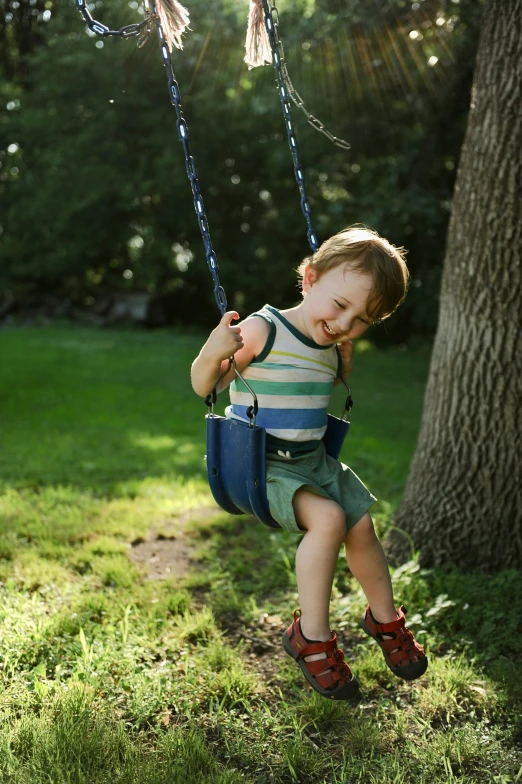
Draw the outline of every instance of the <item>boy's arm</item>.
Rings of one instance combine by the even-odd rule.
[[[191,373],[191,380],[194,391],[200,396],[205,397],[211,392],[220,376],[228,368],[228,359],[233,355],[240,372],[260,353],[266,342],[268,336],[269,328],[265,320],[257,317],[248,319],[236,326],[232,326],[231,322],[240,317],[236,312],[228,311],[222,318],[219,324],[213,331],[199,353],[192,366]],[[218,392],[225,388],[236,375],[232,367],[225,377],[220,381]]]

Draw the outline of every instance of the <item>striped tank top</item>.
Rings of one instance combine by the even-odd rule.
[[[305,336],[276,309],[266,304],[260,311],[251,315],[264,318],[269,324],[270,331],[264,348],[241,373],[258,397],[259,411],[255,423],[264,428],[274,444],[278,440],[301,442],[319,441],[324,435],[327,424],[327,408],[335,379],[340,369],[340,357],[335,346],[321,346]],[[226,416],[247,421],[246,410],[252,403],[252,396],[240,380],[236,377],[230,384],[230,405],[226,410]]]

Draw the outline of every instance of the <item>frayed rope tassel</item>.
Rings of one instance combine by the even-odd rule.
[[[250,6],[247,33],[245,46],[246,52],[244,60],[251,68],[271,63],[272,57],[269,39],[265,26],[263,8],[261,0],[250,0]]]
[[[187,9],[175,0],[157,0],[157,4],[156,8],[168,48],[172,52],[174,46],[179,49],[183,48],[182,40],[181,36],[188,27],[190,19]]]

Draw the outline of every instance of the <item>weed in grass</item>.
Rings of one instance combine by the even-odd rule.
[[[369,641],[355,647],[353,653],[354,660],[353,669],[361,685],[361,689],[366,692],[371,690],[378,686],[385,688],[389,688],[391,684],[396,682],[395,678],[384,662],[383,656],[381,651],[377,644]]]
[[[205,666],[217,674],[223,671],[230,671],[237,663],[242,663],[242,659],[239,650],[233,649],[224,642],[223,638],[217,638],[209,642],[204,652]]]
[[[174,590],[167,598],[165,603],[167,612],[173,615],[183,614],[183,613],[187,612],[191,601],[191,597],[187,590]],[[159,613],[160,608],[156,609]]]
[[[133,684],[127,705],[127,715],[128,719],[133,725],[139,729],[150,726],[154,727],[159,723],[164,707],[164,689],[165,683],[153,672],[143,672],[133,677]]]
[[[169,774],[177,777],[173,781],[182,781],[188,784],[199,784],[203,781],[207,781],[213,784],[238,784],[245,781],[243,777],[238,771],[220,771],[213,751],[208,746],[203,735],[200,731],[192,729],[183,730],[177,729],[171,731],[160,740],[159,750],[165,757]]]
[[[378,725],[365,715],[357,701],[338,703],[322,699],[315,694],[310,694],[302,703],[298,710],[297,714],[308,728],[310,736],[318,743],[324,742],[325,738],[331,744],[334,739],[342,739],[349,747],[352,754],[364,757],[370,749],[376,751],[384,748],[384,740],[383,735]]]
[[[109,555],[127,555],[128,551],[128,545],[126,542],[117,540],[113,537],[105,536],[96,536],[95,538],[87,543],[83,549],[86,555],[96,556]]]
[[[434,726],[453,726],[472,720],[479,720],[482,716],[493,717],[498,705],[496,694],[490,681],[485,678],[477,677],[477,672],[464,657],[455,658],[449,659],[434,657],[430,665],[430,676],[420,689],[416,690],[416,704],[423,718]]]
[[[212,676],[212,681],[211,689],[214,695],[218,697],[221,707],[227,709],[237,704],[248,705],[253,698],[258,696],[263,691],[259,683],[259,679],[255,673],[246,671],[243,661],[238,656],[224,668],[220,669],[216,674]]]
[[[103,585],[110,587],[117,588],[130,589],[135,583],[140,581],[142,576],[138,568],[129,562],[127,557],[115,555],[117,556],[106,556],[94,557],[91,562],[92,570],[94,574],[99,576]]]
[[[199,611],[191,613],[187,611],[183,615],[176,618],[176,626],[181,638],[191,643],[201,643],[206,644],[212,637],[216,635],[217,631],[213,612],[208,606]]]
[[[9,564],[9,577],[18,589],[33,592],[44,586],[52,584],[59,585],[70,581],[71,577],[70,572],[55,561],[40,557],[35,550],[32,548],[21,551]]]
[[[292,737],[287,739],[282,747],[283,765],[283,769],[288,772],[290,780],[299,784],[304,781],[313,781],[318,775],[320,771],[321,765],[316,756],[314,746],[301,737]]]

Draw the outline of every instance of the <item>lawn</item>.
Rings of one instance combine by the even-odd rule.
[[[375,644],[360,633],[356,622],[366,602],[340,559],[332,599],[332,622],[361,685],[361,700],[352,704],[324,700],[306,687],[298,667],[283,653],[279,639],[297,604],[293,565],[296,537],[275,532],[246,517],[233,517],[217,510],[205,483],[204,404],[190,391],[189,366],[204,337],[194,332],[93,331],[65,324],[56,327],[3,329],[0,333],[0,781],[12,784],[92,784],[291,783],[522,782],[521,572],[510,571],[491,576],[419,568],[417,555],[391,571],[398,601],[408,607],[411,624],[431,659],[427,675],[413,684],[399,682],[389,673]],[[400,499],[416,438],[429,359],[429,351],[376,350],[370,343],[360,342],[353,381],[354,411],[343,456],[379,499],[372,511],[381,534],[385,534]],[[179,577],[134,557],[142,542],[157,548],[182,545],[191,552],[189,569]],[[337,389],[331,410],[342,408],[342,391]]]

